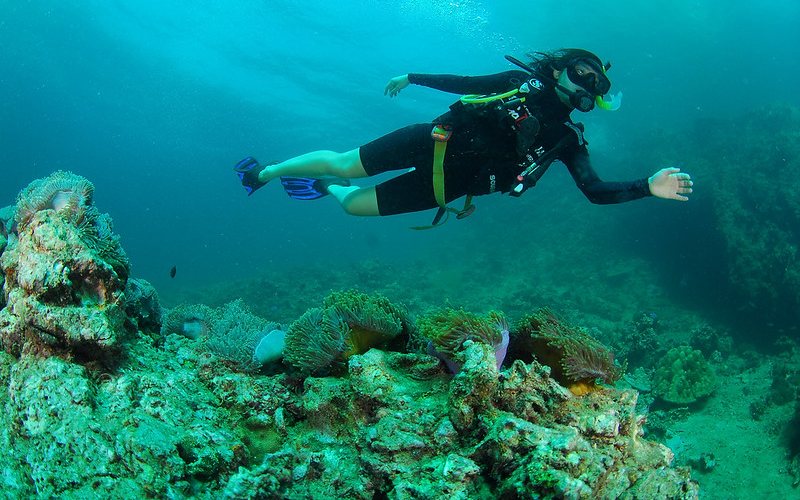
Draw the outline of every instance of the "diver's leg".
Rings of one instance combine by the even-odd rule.
[[[347,214],[360,216],[380,216],[375,187],[342,186],[333,184],[328,186],[327,190],[340,204]]]
[[[282,162],[264,167],[258,175],[259,182],[266,183],[277,177],[286,176],[318,177],[331,176],[343,178],[358,178],[368,176],[361,162],[358,148],[344,153],[322,150],[301,155]]]

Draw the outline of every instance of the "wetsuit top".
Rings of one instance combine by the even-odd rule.
[[[518,152],[517,133],[507,127],[498,126],[497,117],[489,115],[481,117],[473,113],[466,113],[455,108],[435,121],[453,124],[455,137],[460,136],[474,148],[484,148],[491,160],[466,190],[471,194],[486,194],[495,191],[509,192],[516,181],[516,177],[527,165],[523,153]],[[602,181],[592,167],[585,144],[580,145],[575,141],[560,151],[556,158],[566,165],[576,184],[590,201],[597,204],[610,204],[630,201],[651,195],[647,178],[624,182],[610,182]],[[410,83],[456,94],[499,94],[515,89],[532,77],[527,72],[513,70],[485,76],[464,76],[441,74],[425,74],[409,73],[408,78]],[[571,109],[564,105],[551,87],[547,87],[537,95],[528,97],[523,108],[539,120],[540,128],[529,150],[551,150],[569,131],[565,123],[573,124],[569,116]]]

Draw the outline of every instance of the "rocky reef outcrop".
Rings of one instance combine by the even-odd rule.
[[[383,298],[348,292],[333,293],[324,305],[347,325],[347,341],[355,347],[335,351],[337,370],[327,376],[286,363],[283,371],[258,372],[251,363],[254,343],[276,325],[252,314],[236,301],[221,309],[187,306],[162,314],[154,288],[129,276],[130,269],[108,219],[94,211],[86,182],[72,178],[69,184],[51,182],[53,193],[17,203],[18,220],[1,258],[5,304],[0,313],[0,481],[8,497],[163,498],[697,498],[698,490],[687,469],[671,467],[672,453],[665,446],[644,439],[641,428],[646,417],[636,411],[637,392],[599,384],[577,397],[535,359],[504,362],[497,353],[508,333],[504,322],[491,321],[490,335],[460,335],[457,343],[448,342],[448,356],[459,364],[456,374],[426,351],[410,318]],[[418,338],[397,346],[374,333],[390,332],[391,339]],[[313,349],[312,341],[293,346]]]
[[[93,205],[93,185],[87,180],[69,172],[58,171],[46,178],[34,181],[19,194],[14,213],[15,229],[0,258],[0,263],[5,279],[3,296],[7,306],[0,312],[0,347],[16,356],[24,351],[70,353],[93,359],[112,356],[117,352],[126,333],[124,292],[129,272],[129,264],[117,236],[113,233],[110,216],[99,212]]]

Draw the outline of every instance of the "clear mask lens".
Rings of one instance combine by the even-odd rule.
[[[605,75],[601,67],[593,61],[580,60],[569,64],[567,67],[567,75],[573,83],[580,86],[594,95],[605,95],[610,89],[611,85],[610,81]],[[580,74],[577,68],[577,64],[583,64],[591,68],[593,71],[587,71]]]

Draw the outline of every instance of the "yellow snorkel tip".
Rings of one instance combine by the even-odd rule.
[[[610,111],[615,111],[620,109],[623,95],[621,91],[615,94],[608,96],[596,96],[595,102],[598,107],[605,110]]]

